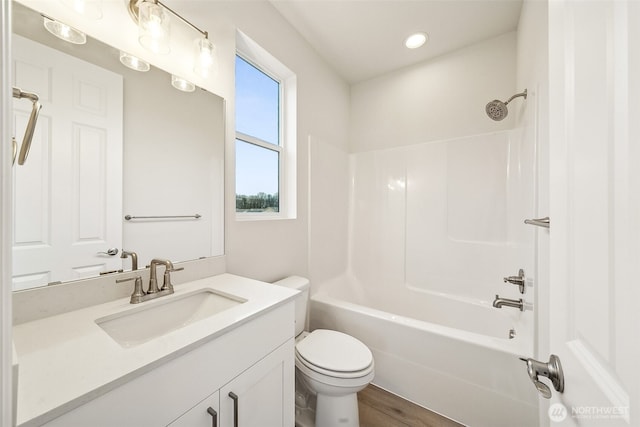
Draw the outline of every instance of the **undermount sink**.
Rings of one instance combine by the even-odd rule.
[[[129,310],[100,318],[94,322],[119,344],[126,348],[135,346],[214,315],[246,302],[246,300],[238,297],[217,293],[210,289],[204,289],[184,295],[163,297],[149,304]]]

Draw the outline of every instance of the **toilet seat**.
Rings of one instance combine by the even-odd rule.
[[[371,351],[361,342],[352,336],[336,331],[319,329],[314,331],[296,344],[296,364],[300,363],[312,371],[335,378],[357,378],[366,376],[373,371],[373,357]]]

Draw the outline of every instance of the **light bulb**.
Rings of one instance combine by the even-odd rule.
[[[71,8],[77,13],[91,19],[101,19],[103,15],[102,12],[102,0],[62,0],[64,4],[65,4]]]
[[[212,66],[214,62],[214,56],[215,48],[212,42],[207,38],[200,38],[195,41],[196,48],[195,53],[195,62],[194,71],[203,77],[207,77]]]
[[[160,5],[149,1],[143,1],[139,3],[138,14],[139,42],[145,48],[155,53],[166,54],[170,53],[170,21],[168,12]]]

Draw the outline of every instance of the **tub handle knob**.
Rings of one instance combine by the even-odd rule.
[[[518,274],[517,276],[512,276],[504,277],[503,279],[505,283],[510,283],[518,286],[521,294],[524,294],[525,290],[525,275],[523,269],[519,269]]]
[[[559,357],[554,354],[550,355],[549,363],[541,362],[531,358],[526,359],[519,358],[527,364],[527,372],[536,389],[544,398],[549,399],[552,394],[549,386],[545,384],[538,379],[538,376],[544,376],[551,380],[552,385],[557,392],[563,393],[564,389],[564,377],[562,368]]]

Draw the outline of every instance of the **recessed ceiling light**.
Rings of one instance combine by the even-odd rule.
[[[428,39],[428,35],[426,33],[422,32],[418,32],[413,34],[406,38],[405,42],[405,46],[410,49],[414,49],[420,47],[425,44]]]

